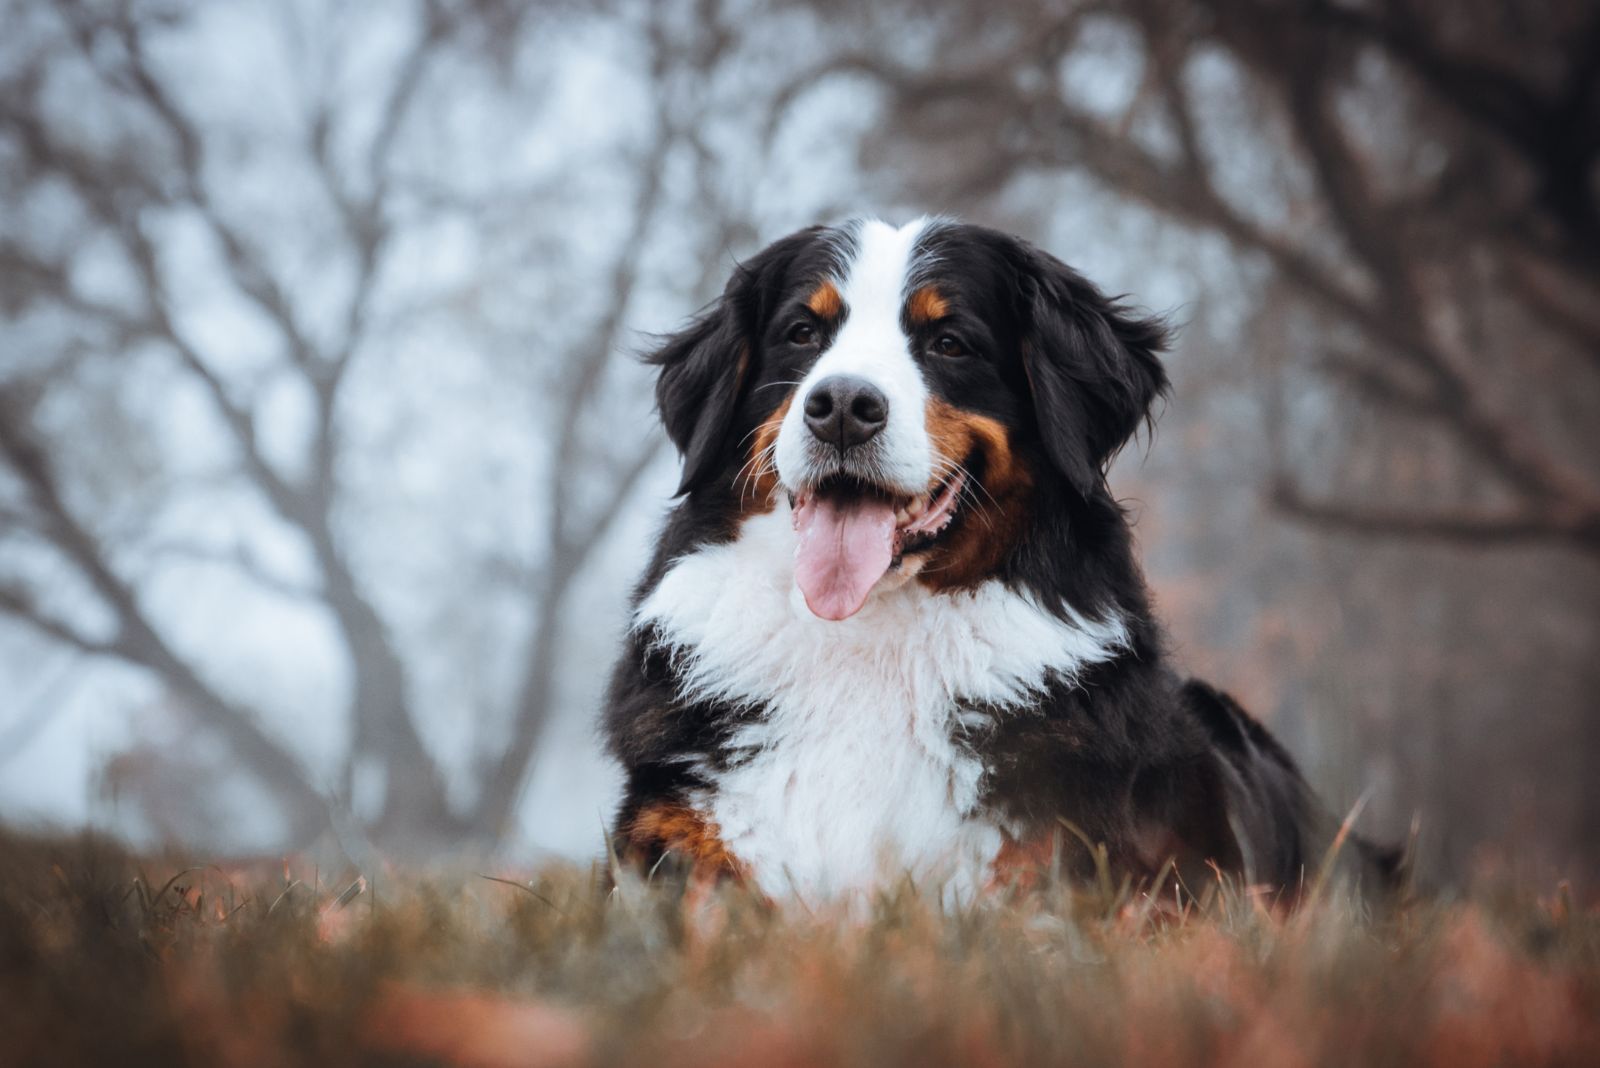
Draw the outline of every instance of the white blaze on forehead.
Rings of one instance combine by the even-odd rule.
[[[920,218],[899,228],[894,228],[879,220],[864,220],[856,231],[856,251],[840,290],[849,308],[859,310],[860,317],[870,320],[875,327],[889,326],[901,337],[900,312],[907,293],[916,245],[928,220]]]
[[[887,398],[888,422],[876,443],[881,481],[909,495],[924,492],[932,478],[932,450],[923,418],[928,392],[900,319],[917,264],[916,245],[931,220],[922,218],[897,228],[877,220],[863,220],[855,229],[853,246],[843,249],[843,277],[834,280],[844,302],[845,319],[835,339],[799,385],[779,433],[775,452],[779,479],[791,490],[814,480],[810,433],[804,422],[804,401],[815,383],[835,374],[855,375],[875,385]]]

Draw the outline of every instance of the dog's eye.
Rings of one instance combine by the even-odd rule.
[[[790,328],[787,336],[790,343],[797,345],[810,345],[816,340],[816,329],[808,323],[800,322]]]
[[[933,344],[933,351],[943,357],[961,357],[968,354],[966,349],[958,339],[949,334],[938,337]]]

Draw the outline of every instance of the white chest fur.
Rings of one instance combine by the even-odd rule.
[[[781,503],[772,513],[748,520],[734,542],[697,551],[676,561],[637,612],[636,625],[653,624],[679,655],[680,686],[685,697],[764,706],[764,720],[741,730],[734,743],[746,759],[713,777],[714,788],[698,801],[717,822],[723,839],[767,893],[817,898],[869,888],[879,880],[906,874],[971,886],[1000,844],[1000,832],[976,814],[982,766],[959,742],[962,705],[1001,709],[1022,704],[1053,675],[1070,677],[1085,666],[1111,657],[1125,638],[1121,624],[1067,623],[997,583],[956,594],[931,594],[915,582],[875,591],[859,614],[838,623],[813,618],[792,582],[794,541],[788,508]]]

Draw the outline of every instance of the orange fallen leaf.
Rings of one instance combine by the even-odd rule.
[[[551,1068],[583,1062],[590,1050],[589,1032],[581,1017],[573,1011],[531,999],[500,996],[469,990],[443,990],[394,985],[385,987],[363,1024],[363,1042],[377,1051],[430,1056],[463,1068]]]

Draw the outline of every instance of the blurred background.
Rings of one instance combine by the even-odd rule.
[[[735,260],[799,226],[868,211],[897,222],[935,210],[1017,231],[1181,326],[1159,431],[1118,460],[1112,485],[1134,513],[1150,579],[1180,662],[1235,692],[1282,736],[1327,798],[1378,836],[1417,836],[1422,868],[1436,879],[1600,877],[1600,147],[1600,9],[1590,0],[1065,0],[1027,4],[416,0],[0,0],[0,820],[92,828],[231,856],[306,847],[406,857],[598,855],[618,779],[595,738],[597,708],[632,585],[677,478],[636,356],[717,292]]]

